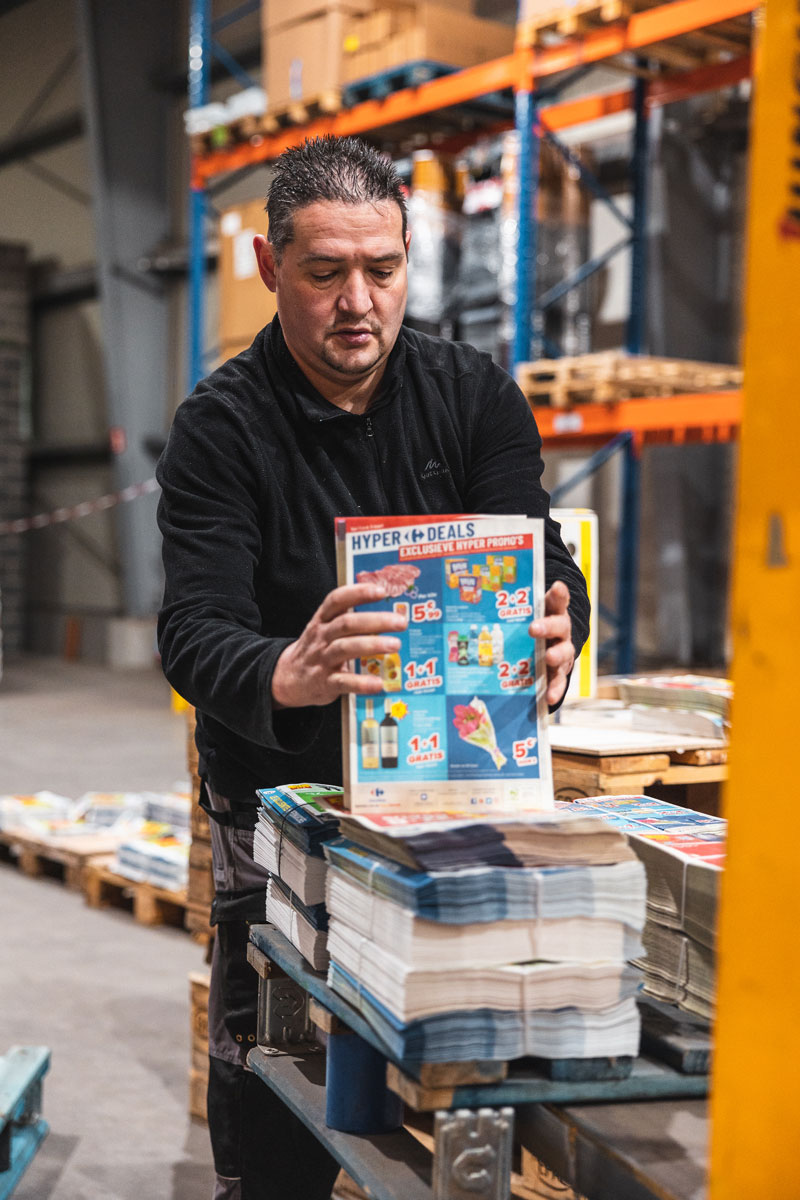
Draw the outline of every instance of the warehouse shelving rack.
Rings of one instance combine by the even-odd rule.
[[[283,149],[310,136],[371,134],[511,89],[514,96],[514,121],[519,139],[517,283],[513,343],[514,363],[541,355],[541,313],[534,302],[536,246],[535,195],[540,137],[556,139],[559,131],[632,109],[636,116],[632,165],[633,213],[624,236],[610,251],[584,266],[558,288],[558,295],[582,282],[618,251],[631,246],[631,298],[626,344],[630,353],[642,350],[644,324],[647,132],[649,112],[655,107],[736,84],[751,76],[751,54],[650,79],[636,77],[632,86],[567,100],[553,99],[552,76],[576,72],[623,53],[647,55],[647,47],[753,12],[758,0],[673,0],[660,6],[631,14],[627,19],[545,47],[521,46],[505,57],[456,72],[248,142],[194,156],[191,169],[189,371],[191,386],[206,372],[203,348],[206,199],[209,186],[273,160]],[[640,450],[652,441],[731,440],[738,429],[741,396],[735,392],[628,401],[615,405],[587,406],[569,413],[539,409],[537,419],[544,441],[554,447],[590,446],[625,433],[631,435],[613,445],[623,454],[622,511],[617,558],[617,614],[602,613],[615,626],[616,670],[629,673],[634,665]],[[193,0],[190,25],[189,96],[191,107],[207,103],[213,53],[211,0]],[[250,2],[225,19],[253,10]]]

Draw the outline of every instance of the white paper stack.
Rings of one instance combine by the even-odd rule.
[[[567,917],[559,919],[510,920],[454,925],[421,918],[390,900],[370,892],[337,869],[331,868],[325,901],[331,918],[346,924],[358,935],[379,946],[388,946],[409,968],[434,969],[445,961],[449,969],[540,960],[580,962],[611,960],[621,963],[642,953],[642,943],[636,931],[622,922],[588,917]],[[641,919],[641,910],[632,919]]]
[[[648,957],[641,963],[645,973],[644,991],[711,1020],[714,1012],[715,934],[719,887],[725,858],[727,825],[724,820],[649,797],[613,796],[567,802],[570,808],[600,814],[630,838],[631,845],[647,871],[647,922],[643,938]]]
[[[281,842],[280,836],[274,826],[260,818],[254,832],[253,860],[284,881],[303,904],[314,905],[324,901],[327,866],[324,859],[306,854],[286,839]]]
[[[597,821],[573,821],[580,866],[565,866],[568,820],[543,820],[544,836],[535,844],[529,828],[520,840],[528,854],[550,856],[554,839],[560,868],[479,866],[426,873],[394,862],[345,838],[324,848],[330,864],[326,893],[329,921],[330,985],[358,1007],[397,1057],[407,1061],[447,1062],[475,1059],[633,1057],[638,1051],[637,973],[626,962],[644,952],[639,934],[645,919],[644,873],[622,839],[607,839]],[[435,859],[437,851],[434,832],[427,825],[425,854]],[[599,865],[592,862],[591,833],[596,831]],[[358,821],[346,823],[351,836],[359,830]],[[616,844],[619,861],[606,862]],[[453,831],[445,825],[441,835],[447,840]],[[515,833],[529,822],[514,821]]]
[[[49,791],[44,790],[31,794],[16,793],[0,796],[0,830],[11,829],[25,829],[38,834],[45,831],[52,822],[65,823],[71,819],[75,806],[74,800]]]
[[[137,882],[146,882],[170,891],[183,891],[187,886],[191,836],[185,832],[162,823],[143,821],[135,834],[126,838],[118,847],[112,870],[118,874]]]
[[[317,905],[324,901],[327,865],[323,856],[322,845],[338,835],[338,815],[332,806],[342,803],[342,790],[331,785],[299,783],[258,790],[260,805],[254,836],[253,858],[272,874],[283,880],[295,896],[305,905]]]
[[[323,854],[323,845],[338,835],[338,807],[342,801],[342,789],[331,785],[300,783],[259,790],[260,807],[254,835],[253,859],[271,873],[266,899],[266,919],[277,926],[315,969],[322,970],[327,966],[327,913],[324,905],[327,864]]]
[[[266,920],[277,928],[299,951],[315,970],[326,970],[330,957],[327,949],[328,929],[327,913],[324,904],[312,906],[303,905],[282,881],[273,876],[268,881],[266,905]]]

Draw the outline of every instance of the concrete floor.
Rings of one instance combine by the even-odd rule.
[[[13,1196],[20,1200],[210,1200],[213,1172],[206,1127],[187,1116],[189,1051],[188,973],[202,968],[202,950],[180,930],[145,928],[124,912],[88,909],[79,894],[52,880],[26,878],[13,866],[0,862],[0,901],[3,933],[0,954],[0,1054],[13,1044],[49,1045],[53,1064],[44,1086],[44,1114],[52,1130]],[[170,711],[168,687],[156,671],[116,672],[97,666],[34,659],[6,666],[0,685],[0,792],[49,789],[74,797],[87,790],[163,789],[186,777],[184,720]]]

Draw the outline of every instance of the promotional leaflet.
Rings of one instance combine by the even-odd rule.
[[[352,811],[420,812],[424,811],[485,812],[495,809],[532,810],[553,807],[552,780],[546,718],[544,647],[529,636],[530,621],[544,612],[544,522],[515,516],[441,516],[429,517],[339,518],[336,523],[339,583],[375,582],[385,585],[387,596],[364,610],[402,612],[409,620],[397,652],[356,661],[353,669],[379,677],[384,691],[373,696],[343,696],[345,802]]]

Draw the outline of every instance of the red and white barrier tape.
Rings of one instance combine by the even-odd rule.
[[[32,517],[0,522],[0,535],[26,532],[32,529],[37,529],[83,517],[95,512],[113,507],[118,504],[127,502],[159,489],[159,484],[154,477],[143,482],[129,486],[116,493],[107,494],[93,500],[85,501],[75,506],[58,508],[48,513],[40,513]]]

